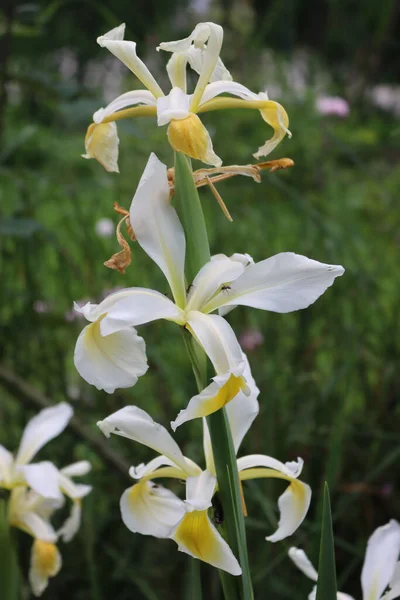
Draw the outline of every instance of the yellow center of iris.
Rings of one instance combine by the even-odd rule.
[[[204,161],[209,149],[210,140],[206,129],[197,115],[192,113],[184,119],[172,119],[169,125],[167,133],[169,142],[174,150],[183,153],[192,158]]]
[[[174,538],[178,545],[185,547],[191,555],[207,562],[212,561],[217,550],[215,542],[215,533],[209,520],[207,514],[207,510],[202,511],[194,511],[186,514],[182,520],[175,533]]]

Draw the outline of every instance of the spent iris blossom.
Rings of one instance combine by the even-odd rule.
[[[385,525],[377,528],[371,536],[368,541],[361,577],[362,595],[362,600],[394,600],[400,597],[400,564],[398,560],[400,552],[400,524],[394,519]],[[312,581],[317,582],[318,574],[303,550],[291,546],[288,554],[296,566]],[[352,596],[338,591],[337,600],[354,600]],[[315,586],[309,596],[309,600],[315,600],[316,594]]]
[[[212,166],[219,166],[223,163],[214,151],[210,135],[197,114],[209,111],[234,108],[245,108],[259,110],[263,120],[273,128],[275,134],[253,155],[257,158],[268,155],[288,132],[289,121],[285,109],[276,102],[269,100],[266,92],[255,93],[241,84],[232,81],[232,77],[219,57],[223,39],[223,28],[216,24],[208,22],[198,24],[188,38],[177,41],[161,43],[157,49],[172,53],[166,70],[172,87],[167,96],[146,66],[136,54],[136,43],[124,40],[125,23],[96,39],[99,45],[106,48],[127,66],[147,89],[128,91],[118,97],[107,106],[96,111],[87,132],[85,142],[86,153],[83,158],[96,158],[107,171],[118,171],[118,152],[119,140],[115,121],[129,117],[156,116],[158,126],[168,125],[167,135],[173,149]],[[199,75],[193,94],[187,93],[187,64]],[[237,98],[220,97],[224,92]]]
[[[160,538],[169,538],[177,542],[179,550],[234,575],[241,575],[239,563],[209,516],[213,498],[217,492],[217,483],[212,449],[206,420],[203,419],[203,440],[206,466],[205,470],[184,455],[172,437],[165,428],[154,422],[146,412],[135,406],[126,406],[97,424],[107,437],[112,433],[131,439],[153,449],[160,455],[147,463],[131,468],[129,473],[137,482],[123,493],[120,502],[122,520],[131,531]],[[259,478],[278,478],[286,481],[290,484],[279,499],[280,519],[277,531],[265,539],[276,542],[289,536],[299,527],[306,515],[312,494],[309,486],[298,479],[303,465],[302,458],[285,464],[271,457],[263,455],[249,455],[237,459],[240,481]],[[258,413],[258,389],[251,375],[247,359],[243,354],[246,367],[244,372],[249,388],[249,398],[236,398],[227,405],[227,415],[231,426],[233,442],[236,454],[244,437]],[[171,478],[185,483],[186,493],[185,500],[180,499],[176,494],[153,481],[160,478]]]
[[[79,461],[59,470],[51,461],[31,462],[36,453],[48,442],[57,436],[64,430],[73,414],[72,408],[66,403],[61,403],[55,406],[44,409],[29,421],[23,433],[20,445],[15,457],[7,449],[0,445],[0,487],[10,491],[8,506],[8,520],[11,526],[20,529],[34,538],[31,555],[31,564],[29,574],[30,585],[35,596],[41,595],[47,586],[49,578],[55,576],[61,568],[61,556],[56,544],[60,538],[65,542],[69,542],[79,529],[81,520],[81,500],[92,490],[90,485],[74,483],[73,477],[86,475],[92,467],[88,461]],[[50,522],[55,511],[63,507],[65,503],[65,496],[72,501],[72,507],[69,515],[60,528],[56,531]]]
[[[169,284],[174,301],[157,291],[138,287],[127,288],[110,295],[98,305],[88,304],[82,307],[74,306],[90,322],[81,333],[76,344],[74,360],[77,370],[86,381],[109,393],[118,388],[132,387],[147,370],[147,364],[144,340],[138,335],[135,327],[159,319],[166,319],[186,328],[205,351],[214,367],[216,374],[211,384],[191,399],[186,409],[182,410],[173,424],[174,428],[191,419],[209,415],[224,406],[241,392],[249,393],[244,374],[245,363],[236,335],[223,315],[240,305],[281,313],[285,313],[308,307],[345,271],[341,266],[324,264],[294,253],[282,253],[256,263],[247,254],[235,254],[229,257],[219,253],[201,268],[193,282],[187,287],[184,274],[185,256],[185,237],[183,227],[171,202],[166,167],[152,154],[140,181],[130,209],[130,222],[138,243],[163,272]]]

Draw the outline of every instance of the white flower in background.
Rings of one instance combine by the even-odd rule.
[[[72,406],[64,402],[55,406],[44,409],[29,421],[23,433],[20,445],[15,457],[4,446],[0,445],[0,487],[10,490],[19,489],[29,486],[34,492],[44,499],[58,503],[64,504],[64,495],[72,501],[71,513],[66,524],[66,533],[62,536],[69,538],[71,528],[79,529],[80,517],[80,500],[91,491],[91,486],[73,482],[72,477],[86,475],[90,470],[91,466],[88,461],[80,461],[59,470],[51,461],[45,461],[30,463],[40,449],[48,442],[57,436],[64,430],[73,414]],[[26,516],[19,519],[21,528],[25,525],[29,531],[35,528],[35,523],[41,526],[35,513],[27,511]],[[41,538],[38,531],[37,537]]]
[[[160,455],[149,462],[130,469],[131,478],[139,481],[122,493],[120,505],[123,522],[133,532],[160,538],[172,538],[178,545],[178,549],[234,575],[241,574],[240,566],[229,547],[221,536],[208,515],[216,489],[216,476],[209,434],[204,418],[204,448],[207,470],[202,470],[198,465],[183,455],[178,446],[166,429],[153,421],[146,412],[134,406],[128,406],[116,412],[97,424],[107,437],[112,433],[128,438],[151,448]],[[266,539],[275,542],[289,536],[299,527],[306,515],[312,494],[309,486],[297,479],[301,472],[303,461],[283,463],[265,455],[251,455],[237,459],[240,480],[260,478],[279,478],[289,482],[289,486],[279,499],[280,520],[277,531]],[[245,373],[250,393],[247,398],[241,394],[228,404],[227,412],[236,453],[242,440],[258,413],[258,390],[250,372],[247,360],[243,355],[246,364]],[[186,483],[186,500],[181,500],[176,494],[152,481],[161,478],[172,478]]]
[[[23,433],[19,448],[15,456],[7,450],[4,446],[0,445],[0,487],[11,489],[17,485],[27,484],[38,493],[44,496],[57,499],[63,497],[59,488],[59,471],[49,460],[33,464],[29,464],[42,447],[62,432],[66,427],[73,414],[73,408],[68,404],[63,402],[42,410],[28,422]]]
[[[400,597],[400,564],[398,560],[400,552],[400,525],[396,520],[392,520],[387,524],[377,528],[368,540],[367,548],[361,576],[362,594],[362,600],[394,600]],[[318,576],[317,572],[303,550],[293,547],[289,551],[289,556],[297,567],[310,579],[316,583]],[[354,600],[350,595],[338,591],[337,596],[338,600]],[[316,586],[309,596],[309,600],[315,600],[316,594]]]
[[[85,141],[86,153],[83,158],[95,158],[109,171],[118,172],[118,149],[119,141],[115,121],[125,117],[146,116],[156,116],[158,126],[168,125],[167,135],[172,148],[211,165],[220,166],[223,162],[214,152],[210,135],[198,117],[198,113],[231,108],[246,108],[259,110],[263,119],[274,129],[274,135],[253,155],[257,158],[268,155],[288,132],[289,119],[286,112],[280,104],[269,100],[266,91],[257,94],[240,84],[232,81],[232,77],[219,58],[223,39],[223,29],[218,25],[209,22],[198,24],[188,38],[177,41],[161,43],[158,48],[172,54],[166,68],[172,88],[166,96],[145,65],[136,54],[136,43],[124,40],[125,23],[96,39],[99,45],[106,48],[127,66],[147,89],[127,92],[118,97],[107,106],[94,113],[93,122],[88,129]],[[188,95],[186,71],[188,64],[199,76],[193,93]],[[230,94],[238,98],[217,97],[224,93]]]
[[[95,227],[96,234],[100,237],[110,237],[114,235],[115,230],[115,226],[112,220],[108,218],[101,218],[96,222]]]
[[[29,580],[34,596],[40,596],[47,587],[49,578],[54,577],[60,570],[62,563],[61,556],[56,544],[60,538],[65,542],[69,542],[78,531],[81,519],[81,499],[91,491],[91,487],[83,484],[75,484],[70,477],[85,474],[90,470],[90,465],[86,460],[61,470],[60,475],[65,491],[73,500],[73,508],[70,515],[65,521],[59,530],[55,530],[51,523],[51,519],[55,511],[63,507],[65,498],[51,498],[43,496],[23,485],[15,486],[11,492],[8,507],[8,518],[11,526],[18,528],[32,536],[34,540],[32,547]]]
[[[222,316],[239,304],[280,313],[284,313],[308,307],[345,271],[341,266],[324,264],[293,253],[282,253],[255,264],[249,255],[235,254],[229,258],[222,254],[215,256],[201,270],[188,288],[185,282],[184,268],[185,260],[185,235],[177,214],[170,201],[166,167],[152,154],[140,181],[130,209],[130,221],[138,243],[163,272],[170,286],[174,301],[157,291],[138,287],[128,288],[110,295],[98,305],[88,304],[81,308],[75,307],[91,323],[80,333],[75,350],[75,366],[82,377],[91,384],[110,393],[116,389],[133,386],[147,368],[144,342],[133,327],[160,319],[166,319],[186,328],[203,348],[214,366],[216,375],[208,387],[190,401],[187,409],[179,414],[175,426],[194,418],[208,415],[230,402],[241,390],[246,392],[246,382],[243,374],[245,366],[241,349],[232,328]],[[220,314],[210,314],[218,310]]]

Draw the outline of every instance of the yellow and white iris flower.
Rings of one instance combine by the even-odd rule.
[[[400,524],[394,519],[385,525],[377,528],[369,538],[361,576],[362,600],[394,600],[400,597],[400,562],[398,562],[400,551]],[[289,551],[289,556],[296,566],[312,581],[317,582],[318,574],[303,550],[293,547]],[[352,596],[338,591],[337,600],[355,600]],[[309,595],[309,600],[315,600],[316,594],[316,586]]]
[[[282,253],[255,264],[249,255],[235,254],[229,258],[224,255],[214,256],[200,271],[188,288],[185,279],[185,237],[182,225],[171,203],[166,167],[152,154],[140,181],[130,209],[130,222],[138,243],[163,272],[169,284],[174,300],[155,290],[133,287],[116,292],[97,305],[88,303],[83,307],[74,306],[90,323],[82,331],[77,341],[74,359],[77,370],[87,382],[111,394],[117,388],[132,387],[147,368],[145,344],[134,327],[160,319],[166,319],[186,328],[205,351],[214,367],[216,374],[211,384],[198,395],[191,399],[186,410],[182,411],[174,423],[175,427],[191,419],[209,415],[228,403],[241,391],[247,393],[242,352],[234,332],[223,315],[239,305],[247,306],[280,313],[285,313],[308,307],[345,271],[341,266],[324,264],[294,253]]]
[[[173,54],[166,66],[171,85],[171,91],[166,95],[146,66],[136,54],[136,43],[124,40],[125,23],[96,39],[99,45],[106,48],[127,66],[147,89],[127,92],[118,97],[107,106],[96,111],[93,116],[93,122],[88,129],[85,141],[86,153],[83,158],[95,158],[109,171],[118,172],[118,150],[119,142],[116,121],[123,118],[143,116],[156,116],[159,127],[168,125],[167,135],[172,148],[212,166],[220,166],[223,161],[215,154],[209,133],[198,117],[200,113],[223,109],[245,108],[259,110],[264,121],[273,128],[274,134],[254,155],[257,159],[270,153],[288,132],[289,119],[282,105],[268,99],[266,91],[256,94],[244,86],[234,81],[219,57],[223,39],[223,30],[221,26],[208,22],[198,24],[188,38],[177,41],[161,43],[158,49]],[[188,64],[199,76],[193,93],[188,95],[186,71]],[[217,97],[226,93],[237,97]]]
[[[12,499],[14,490],[20,490],[30,487],[33,495],[35,492],[39,497],[60,504],[64,504],[64,495],[72,501],[71,513],[65,525],[68,538],[72,527],[77,531],[80,523],[80,500],[91,491],[91,486],[83,484],[76,484],[71,477],[86,475],[90,470],[91,466],[88,461],[79,461],[59,470],[51,461],[43,461],[35,463],[30,462],[43,446],[58,435],[64,430],[72,416],[74,409],[67,403],[63,402],[56,405],[42,410],[30,420],[24,430],[19,448],[15,456],[0,444],[0,488],[10,490]],[[40,525],[37,514],[33,511],[27,511],[24,517],[20,517],[20,528],[26,527],[28,531],[35,528],[35,522]]]
[[[214,525],[209,515],[212,499],[217,490],[214,462],[208,429],[204,418],[204,448],[206,463],[205,470],[183,455],[179,447],[165,428],[154,422],[146,412],[135,406],[128,406],[114,413],[97,424],[107,437],[113,433],[133,440],[151,448],[160,455],[149,462],[130,469],[129,473],[137,482],[122,494],[120,506],[123,523],[133,532],[156,537],[173,539],[178,545],[179,550],[234,575],[241,575],[241,568],[231,550]],[[275,542],[290,536],[300,525],[305,517],[310,503],[311,493],[309,486],[298,479],[304,462],[300,459],[285,464],[273,458],[262,455],[251,455],[237,459],[240,480],[260,478],[278,478],[289,482],[289,486],[279,499],[280,520],[277,531],[265,539]],[[243,357],[245,361],[245,374],[250,392],[248,398],[236,398],[226,406],[236,452],[258,412],[258,390],[251,375],[247,360]],[[186,489],[185,500],[181,499],[173,492],[153,482],[162,478],[184,481]]]
[[[17,485],[12,488],[8,504],[8,518],[10,525],[20,529],[34,538],[31,554],[31,561],[29,573],[29,580],[32,591],[35,596],[40,596],[47,587],[49,578],[53,577],[61,570],[62,560],[56,543],[60,538],[65,542],[69,542],[77,532],[80,526],[81,518],[81,499],[91,491],[91,486],[75,483],[71,477],[86,474],[90,469],[90,462],[82,461],[60,470],[60,487],[67,497],[73,500],[73,507],[71,513],[59,529],[55,530],[51,523],[51,519],[55,511],[64,506],[64,496],[57,498],[50,496],[45,497],[24,485]],[[43,488],[45,485],[45,478],[43,478]]]

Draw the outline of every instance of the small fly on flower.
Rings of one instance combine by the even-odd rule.
[[[227,294],[232,290],[232,287],[229,285],[222,285],[221,288],[221,292]]]

